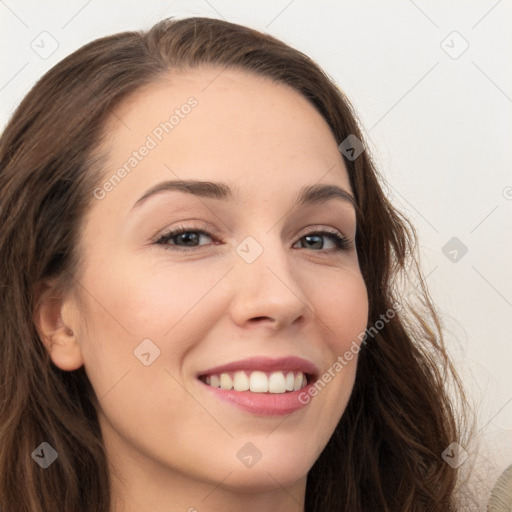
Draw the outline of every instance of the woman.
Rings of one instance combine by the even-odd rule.
[[[65,58],[43,77],[22,102],[3,134],[0,148],[1,296],[0,505],[4,512],[236,510],[317,511],[456,511],[457,465],[446,463],[445,449],[454,457],[465,438],[452,401],[464,395],[444,348],[438,320],[414,258],[414,230],[385,198],[349,101],[308,57],[267,35],[228,22],[202,18],[162,21],[146,33],[126,32],[94,41]],[[401,282],[413,283],[408,293]]]

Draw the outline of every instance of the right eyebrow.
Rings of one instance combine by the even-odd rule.
[[[170,191],[177,191],[186,193],[201,197],[227,200],[233,198],[233,192],[227,184],[223,183],[217,183],[208,181],[188,180],[177,180],[173,181],[166,181],[158,183],[146,191],[136,202],[133,206],[132,210],[138,207],[150,197],[163,192]]]

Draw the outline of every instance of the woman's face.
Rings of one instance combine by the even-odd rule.
[[[353,350],[367,322],[367,297],[354,243],[356,221],[354,208],[343,194],[352,195],[346,169],[328,125],[309,102],[289,87],[239,71],[203,68],[179,75],[143,90],[113,113],[107,144],[109,155],[104,181],[99,184],[80,233],[83,262],[77,286],[84,308],[70,298],[63,309],[63,318],[79,344],[80,356],[99,401],[99,418],[110,461],[119,475],[164,482],[169,475],[205,482],[221,482],[224,488],[252,490],[302,482],[327,442],[344,411],[354,383],[357,355],[348,361],[344,354]],[[324,192],[303,196],[305,189],[328,186],[341,188],[342,193]],[[188,190],[171,182],[195,182]],[[184,228],[185,234],[168,236],[168,231]]]

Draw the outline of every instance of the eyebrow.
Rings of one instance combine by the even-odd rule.
[[[177,180],[173,181],[166,181],[156,184],[145,192],[136,202],[132,208],[132,210],[140,206],[151,197],[163,192],[172,191],[177,191],[205,198],[211,198],[221,200],[232,200],[240,194],[237,188],[234,193],[227,183],[218,182],[191,180]],[[326,202],[332,199],[337,199],[350,204],[357,210],[357,204],[353,196],[348,192],[339,186],[332,184],[315,184],[301,188],[295,198],[295,203],[299,206],[307,206]]]

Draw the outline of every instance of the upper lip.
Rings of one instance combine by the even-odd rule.
[[[210,368],[200,372],[198,376],[212,375],[241,370],[270,372],[282,370],[295,371],[302,371],[302,373],[310,375],[314,377],[318,376],[318,370],[316,366],[308,360],[294,356],[282,357],[284,358],[254,357],[231,362],[226,364]]]

